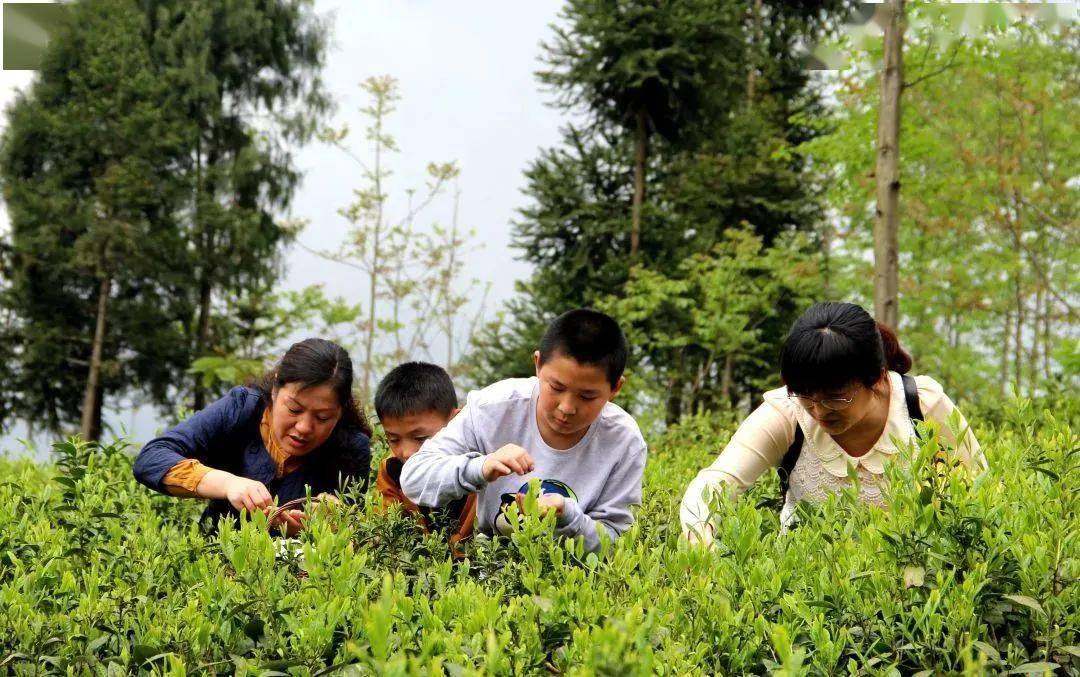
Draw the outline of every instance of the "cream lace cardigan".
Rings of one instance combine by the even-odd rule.
[[[813,419],[805,409],[789,398],[783,387],[765,393],[763,403],[742,423],[717,459],[695,477],[684,494],[680,509],[680,517],[684,534],[706,542],[711,540],[711,529],[706,526],[709,515],[708,501],[713,492],[726,486],[744,490],[766,471],[778,465],[794,438],[796,424],[801,426],[805,437],[801,454],[791,473],[789,489],[781,514],[781,524],[790,525],[799,500],[819,501],[849,485],[848,467],[853,465],[860,479],[860,498],[869,503],[883,505],[882,488],[885,465],[898,454],[898,446],[914,437],[914,428],[907,412],[902,381],[899,373],[889,372],[890,396],[888,417],[882,436],[864,456],[851,457]],[[924,420],[937,422],[943,438],[952,443],[961,462],[972,471],[981,471],[987,465],[978,443],[965,421],[961,418],[961,430],[952,431],[947,422],[955,407],[937,382],[927,376],[916,376],[915,380]],[[957,444],[957,432],[963,438]]]

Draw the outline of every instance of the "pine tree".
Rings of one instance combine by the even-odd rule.
[[[308,139],[329,103],[319,77],[327,32],[307,0],[242,0],[237,2],[108,0],[73,4],[67,28],[51,42],[41,73],[32,90],[11,107],[3,144],[2,175],[12,229],[2,263],[7,284],[0,292],[6,318],[0,329],[14,352],[0,397],[0,413],[54,431],[78,421],[88,438],[100,435],[103,400],[128,395],[173,411],[177,395],[194,391],[194,405],[204,405],[206,392],[200,376],[185,384],[182,376],[197,357],[215,353],[230,354],[249,339],[227,313],[270,287],[281,272],[281,250],[294,231],[279,215],[288,205],[300,176],[293,163],[296,144]]]
[[[176,355],[162,346],[177,343],[177,309],[162,262],[184,256],[170,202],[184,187],[175,175],[182,122],[169,102],[171,93],[155,73],[147,45],[145,16],[129,0],[105,0],[73,6],[67,25],[57,37],[30,92],[13,103],[2,144],[2,177],[12,229],[4,273],[9,283],[1,299],[12,320],[4,327],[4,342],[14,342],[9,388],[16,393],[9,413],[54,430],[79,420],[82,434],[90,440],[100,437],[104,396],[126,391],[136,381],[144,391],[162,387],[165,375],[161,367]]]
[[[189,245],[190,292],[194,313],[185,323],[193,359],[235,351],[238,339],[224,313],[246,295],[262,293],[280,274],[282,248],[296,232],[278,216],[289,203],[301,176],[292,162],[297,147],[311,138],[331,103],[319,77],[326,48],[327,25],[312,12],[312,0],[242,0],[226,3],[209,0],[153,0],[144,4],[152,23],[152,50],[164,78],[176,89],[180,108],[191,123],[184,141],[187,155],[181,172],[191,186],[183,221]],[[207,394],[200,378],[193,379],[193,408],[203,407]]]
[[[644,3],[572,3],[567,14],[575,19],[548,51],[553,70],[540,75],[543,81],[558,88],[560,105],[585,106],[587,125],[567,128],[562,146],[545,150],[526,172],[529,201],[514,226],[514,244],[536,271],[498,320],[485,329],[469,362],[475,381],[529,373],[527,359],[547,320],[574,306],[607,304],[624,293],[634,265],[677,278],[682,261],[720,245],[727,230],[747,224],[767,247],[782,233],[811,229],[819,215],[816,192],[795,146],[815,133],[814,126],[793,120],[813,119],[822,112],[796,48],[839,20],[843,3],[701,3],[678,1],[655,6]],[[763,357],[775,348],[798,308],[786,295],[778,299],[779,308],[759,326],[756,347],[711,360],[707,378],[727,382],[727,400],[756,390],[770,368]],[[691,387],[703,365],[684,353],[636,351],[631,367],[651,369],[654,380],[669,397],[668,418],[675,419],[706,392]],[[643,101],[664,104],[648,112],[657,122],[645,173],[640,171],[640,137],[627,132]],[[637,257],[630,256],[637,182],[643,175],[645,184]],[[674,331],[680,323],[660,312],[638,328],[645,333]]]
[[[633,138],[633,191],[628,253],[635,258],[641,246],[642,214],[646,190],[650,139],[656,135],[667,141],[678,141],[686,128],[703,117],[704,112],[719,113],[715,106],[706,106],[712,88],[728,89],[726,80],[741,70],[731,57],[738,57],[742,51],[732,48],[739,39],[733,5],[709,0],[679,0],[675,2],[656,2],[648,0],[570,0],[560,18],[568,25],[555,27],[555,40],[543,47],[548,68],[538,74],[541,81],[555,90],[557,106],[584,111],[594,124],[611,124]]]

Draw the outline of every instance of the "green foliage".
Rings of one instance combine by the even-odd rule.
[[[297,327],[306,327],[311,335],[316,335],[340,342],[344,328],[355,323],[360,314],[360,305],[349,304],[343,297],[328,298],[321,285],[313,285],[300,290],[271,293],[249,293],[232,305],[232,311],[220,321],[234,325],[221,333],[234,337],[234,352],[221,351],[197,358],[187,372],[197,375],[208,392],[218,392],[233,386],[254,380],[266,372],[281,356],[286,341],[295,335]]]
[[[89,369],[102,289],[106,290],[104,337],[94,418],[100,423],[102,404],[127,395],[150,401],[167,411],[187,388],[175,378],[197,357],[239,353],[249,337],[239,334],[230,312],[270,287],[280,273],[280,252],[293,230],[277,216],[287,208],[299,178],[292,156],[328,105],[318,74],[324,53],[325,29],[306,0],[239,0],[235,2],[102,0],[72,3],[69,22],[50,44],[37,79],[7,112],[0,171],[12,229],[1,245],[0,343],[18,345],[3,350],[12,375],[0,385],[0,426],[20,418],[33,428],[59,431],[79,420]],[[201,380],[194,387],[197,402],[204,393]]]
[[[599,307],[620,319],[638,364],[630,385],[644,401],[671,400],[694,403],[692,411],[705,411],[732,405],[734,397],[733,370],[735,361],[753,361],[766,371],[772,367],[776,355],[762,329],[788,306],[806,307],[820,292],[816,262],[809,250],[805,236],[783,236],[766,249],[762,238],[746,228],[729,229],[713,250],[687,258],[669,275],[643,268],[634,268],[621,294],[601,301]]]
[[[795,146],[820,131],[792,116],[820,114],[820,105],[796,56],[797,46],[835,21],[840,3],[813,3],[813,8],[789,3],[699,2],[694,0],[664,3],[572,2],[545,53],[546,68],[537,75],[552,88],[556,104],[584,113],[587,125],[566,127],[561,145],[543,150],[525,171],[529,202],[514,225],[513,244],[535,271],[505,308],[500,320],[488,325],[474,343],[467,373],[474,384],[530,373],[529,358],[547,321],[573,307],[607,305],[610,298],[629,297],[643,287],[631,281],[631,268],[665,279],[686,279],[685,261],[724,245],[724,232],[749,226],[766,247],[794,231],[809,231],[819,213],[814,185]],[[678,361],[684,352],[659,345],[655,351],[636,350],[630,373],[662,374],[670,419],[717,401],[700,387],[708,358]],[[629,258],[635,171],[634,115],[644,111],[651,125],[637,257]],[[728,392],[732,400],[751,398],[766,371],[753,354],[733,353]],[[773,353],[798,308],[786,299],[758,326],[757,354]],[[639,336],[673,337],[681,330],[670,312],[633,318]],[[639,390],[657,390],[657,379],[651,377]]]
[[[602,556],[585,555],[578,544],[554,541],[547,524],[529,511],[508,541],[476,540],[462,562],[453,560],[443,539],[422,536],[416,523],[396,509],[380,515],[369,501],[314,513],[310,528],[295,541],[271,539],[262,516],[223,526],[219,536],[206,541],[195,525],[198,503],[154,495],[133,481],[124,443],[97,448],[74,439],[58,444],[54,467],[0,461],[0,617],[7,621],[0,643],[0,667],[14,674],[153,671],[159,673],[315,674],[332,666],[356,674],[912,674],[922,670],[945,674],[1057,671],[1077,675],[1080,616],[1080,441],[1074,431],[1080,407],[1073,399],[1059,402],[1053,414],[1022,400],[1005,408],[1002,425],[978,427],[991,469],[974,482],[934,459],[934,439],[910,451],[910,466],[891,469],[890,511],[865,507],[848,494],[802,511],[800,527],[781,534],[777,514],[754,505],[776,491],[775,478],[763,481],[741,500],[719,503],[716,550],[687,548],[679,539],[678,499],[697,469],[709,463],[736,423],[727,416],[692,416],[653,441],[637,524]]]
[[[99,389],[110,397],[128,390],[163,398],[174,369],[182,364],[184,337],[180,323],[187,307],[170,292],[176,278],[161,262],[183,258],[183,240],[170,210],[184,187],[171,176],[178,166],[183,119],[177,115],[169,87],[158,78],[145,37],[148,27],[143,13],[125,0],[77,4],[46,55],[37,81],[8,108],[0,171],[11,230],[4,243],[0,273],[7,283],[0,297],[7,319],[0,331],[0,342],[15,344],[0,393],[7,414],[53,432],[79,420],[88,374],[103,282],[106,301]]]
[[[738,3],[719,3],[708,0],[678,0],[671,2],[598,2],[594,0],[570,0],[559,17],[566,26],[554,26],[555,39],[543,47],[546,69],[538,74],[541,82],[552,88],[558,104],[567,108],[578,108],[598,120],[622,126],[629,132],[634,131],[639,113],[644,115],[647,131],[673,140],[708,108],[703,104],[715,90],[727,91],[731,85],[723,78],[737,78],[742,68],[730,60],[741,55],[740,49],[718,52],[717,46],[737,42]]]
[[[179,110],[189,122],[183,135],[184,159],[178,175],[190,189],[183,202],[175,207],[182,212],[187,257],[176,261],[184,273],[175,289],[189,303],[190,313],[185,319],[187,362],[209,355],[243,355],[252,325],[238,329],[230,316],[237,305],[251,304],[251,297],[265,297],[280,276],[282,247],[295,236],[295,224],[283,219],[302,175],[295,165],[295,151],[310,139],[332,104],[320,78],[328,40],[327,23],[313,11],[313,0],[237,0],[225,3],[208,0],[149,0],[139,3],[151,23],[150,45],[162,79],[173,89]],[[192,407],[200,410],[212,393],[204,389],[202,379],[194,379]]]
[[[1077,326],[1077,183],[1080,161],[1075,140],[1075,106],[1078,95],[1078,33],[1071,23],[1055,28],[1036,22],[1014,22],[1006,27],[974,30],[968,35],[942,30],[951,24],[941,13],[981,26],[983,7],[915,3],[911,9],[900,146],[901,197],[900,252],[900,338],[912,350],[918,370],[941,378],[963,399],[995,398],[1010,391],[1031,395],[1061,386],[1076,388],[1076,369],[1068,369],[1068,343]],[[836,76],[838,107],[829,132],[801,147],[823,171],[828,205],[837,218],[823,228],[827,283],[839,298],[869,301],[871,276],[869,258],[875,186],[872,173],[879,81],[874,65],[880,60],[880,40],[868,43],[869,52],[855,51],[853,62]],[[806,124],[826,124],[822,118],[805,119]]]

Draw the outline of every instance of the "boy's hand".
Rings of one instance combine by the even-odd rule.
[[[263,483],[247,478],[233,476],[225,487],[225,497],[237,511],[246,509],[250,512],[272,505],[273,499],[268,489]]]
[[[534,467],[534,462],[529,453],[522,447],[512,444],[507,444],[486,457],[482,467],[482,473],[485,480],[491,482],[498,478],[512,474],[524,475],[532,471]]]
[[[714,542],[715,528],[711,522],[703,522],[683,533],[683,536],[690,545],[711,546]]]
[[[550,493],[538,496],[537,503],[541,516],[545,515],[549,512],[554,511],[557,516],[561,516],[565,506],[565,500],[563,496],[559,494]],[[519,493],[516,498],[520,511],[524,512],[526,494]]]

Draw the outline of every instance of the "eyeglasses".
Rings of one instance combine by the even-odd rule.
[[[813,404],[817,404],[826,409],[834,411],[840,411],[849,407],[854,400],[854,395],[844,398],[836,397],[817,399],[789,392],[788,397],[796,401],[805,408],[809,409]]]

